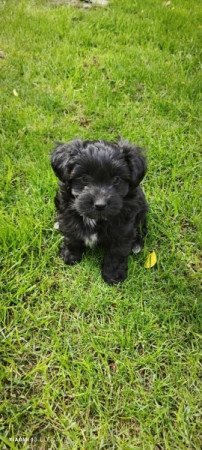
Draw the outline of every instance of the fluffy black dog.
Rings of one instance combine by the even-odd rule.
[[[112,284],[120,282],[126,278],[128,257],[131,252],[138,253],[143,246],[143,240],[146,230],[146,215],[148,208],[143,191],[139,185],[146,172],[146,161],[141,149],[121,140],[117,143],[111,143],[104,141],[89,141],[75,140],[69,143],[58,144],[52,155],[51,164],[55,173],[60,180],[59,189],[55,198],[55,203],[58,215],[58,227],[64,238],[61,255],[65,263],[71,265],[80,261],[86,245],[91,246],[97,243],[102,245],[106,250],[102,270],[103,277],[106,282]]]

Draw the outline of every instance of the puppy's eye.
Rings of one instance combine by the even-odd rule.
[[[119,184],[121,180],[119,176],[115,176],[113,179],[113,184],[115,185]]]
[[[92,178],[88,175],[83,175],[82,177],[81,175],[80,181],[81,179],[82,183],[86,184],[91,182],[92,180]]]

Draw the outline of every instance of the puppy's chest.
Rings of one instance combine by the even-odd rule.
[[[94,233],[86,237],[84,237],[84,241],[85,245],[91,248],[95,246],[96,245],[98,241],[98,237],[97,233]]]
[[[95,245],[99,243],[103,245],[109,245],[111,241],[112,236],[114,236],[115,232],[114,227],[110,226],[109,222],[105,221],[97,221],[93,219],[83,219],[84,227],[85,225],[85,230],[83,233],[83,238],[85,245],[91,248],[95,246]]]
[[[85,226],[85,231],[83,237],[83,238],[85,245],[91,248],[95,246],[98,242],[98,233],[96,225],[97,225],[95,220],[93,219],[85,219],[84,217],[83,221]]]

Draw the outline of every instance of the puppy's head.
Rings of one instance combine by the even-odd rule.
[[[140,149],[131,145],[126,142],[120,141],[116,144],[109,143],[105,141],[86,141],[76,140],[68,144],[59,144],[56,148],[53,153],[51,162],[53,169],[58,177],[66,186],[70,190],[72,197],[72,205],[82,217],[98,220],[99,219],[106,219],[119,214],[123,206],[124,198],[133,190],[136,188],[144,176],[146,169],[145,159]]]

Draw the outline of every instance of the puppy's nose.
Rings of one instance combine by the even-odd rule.
[[[94,205],[96,210],[100,211],[104,210],[106,206],[106,202],[105,201],[100,199],[101,200],[97,200]]]

